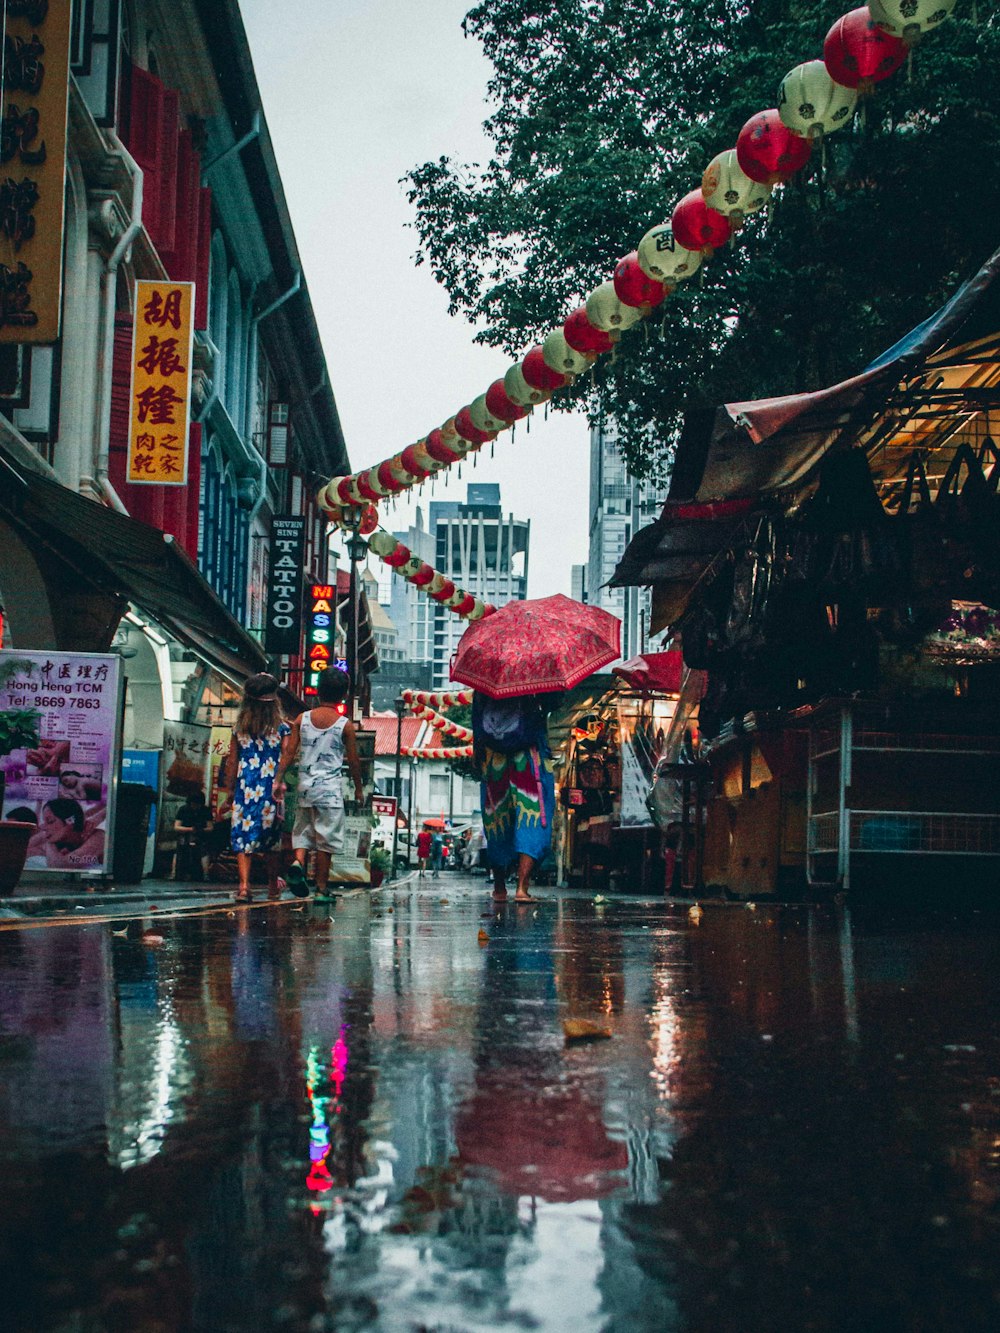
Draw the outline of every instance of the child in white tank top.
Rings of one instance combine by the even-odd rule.
[[[342,769],[346,760],[354,783],[356,801],[363,802],[362,774],[356,746],[354,725],[341,715],[338,708],[348,692],[348,678],[344,672],[328,669],[320,673],[317,688],[319,705],[296,719],[285,741],[275,783],[276,795],[284,793],[284,774],[298,756],[299,762],[299,786],[292,840],[295,860],[287,878],[288,888],[301,896],[305,890],[305,864],[309,850],[315,852],[316,897],[326,896],[333,856],[343,850],[345,821]]]

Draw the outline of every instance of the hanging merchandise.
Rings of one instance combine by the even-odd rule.
[[[707,206],[723,215],[735,229],[741,227],[747,214],[755,212],[766,204],[771,195],[772,185],[759,182],[745,173],[738,163],[736,149],[729,149],[715,157],[706,169],[702,181],[702,195]]]
[[[811,142],[788,129],[783,123],[777,109],[769,109],[758,113],[746,122],[738,137],[736,151],[738,165],[752,180],[772,186],[786,182],[808,162],[812,151]]]
[[[916,42],[922,34],[936,27],[950,15],[955,6],[956,0],[870,0],[868,8],[875,23],[893,36],[899,37],[909,46]]]
[[[594,358],[578,351],[569,345],[562,329],[551,331],[542,344],[542,354],[547,365],[554,371],[566,376],[575,376],[589,367]]]
[[[845,87],[834,80],[822,60],[812,60],[799,65],[787,73],[778,88],[778,111],[784,125],[794,133],[809,139],[817,139],[847,125],[855,110],[858,97],[856,89]]]
[[[704,258],[708,258],[729,240],[733,229],[728,219],[720,213],[706,205],[700,189],[689,192],[675,207],[671,221],[673,235],[686,249],[698,251]]]
[[[844,14],[831,28],[824,42],[823,57],[828,72],[839,85],[857,89],[860,96],[870,95],[876,84],[890,76],[904,63],[907,53],[906,44],[899,38],[893,36],[875,23],[867,5]]]
[[[580,306],[564,321],[563,330],[565,339],[570,348],[585,355],[598,355],[612,350],[613,342],[608,333],[594,325],[590,320],[585,306]]]
[[[651,309],[661,304],[666,297],[666,289],[662,282],[650,277],[640,265],[637,252],[633,252],[618,261],[613,276],[614,289],[619,300],[648,314]]]
[[[649,230],[640,241],[636,254],[639,265],[648,276],[664,284],[665,291],[673,290],[676,283],[693,275],[700,266],[702,258],[700,251],[686,249],[675,240],[670,223],[663,223]]]
[[[595,327],[609,334],[619,333],[633,326],[643,318],[643,312],[622,302],[617,295],[613,282],[608,281],[598,286],[587,299],[585,308],[587,320]]]

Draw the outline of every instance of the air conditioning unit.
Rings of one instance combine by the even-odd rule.
[[[271,402],[269,414],[268,445],[268,462],[275,467],[284,467],[288,465],[289,457],[289,404],[279,402]]]

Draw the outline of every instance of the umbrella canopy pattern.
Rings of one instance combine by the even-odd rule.
[[[678,694],[680,690],[683,670],[683,659],[681,650],[669,650],[664,652],[641,655],[630,659],[621,665],[613,668],[613,673],[633,689],[646,693]]]
[[[598,607],[584,605],[560,594],[545,598],[510,602],[490,617],[472,624],[460,640],[451,668],[451,677],[495,699],[567,690],[620,656],[621,621]]]

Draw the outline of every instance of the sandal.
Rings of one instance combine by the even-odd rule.
[[[236,894],[234,900],[236,903],[243,904],[248,904],[252,902],[252,892],[248,889],[241,889]]]

